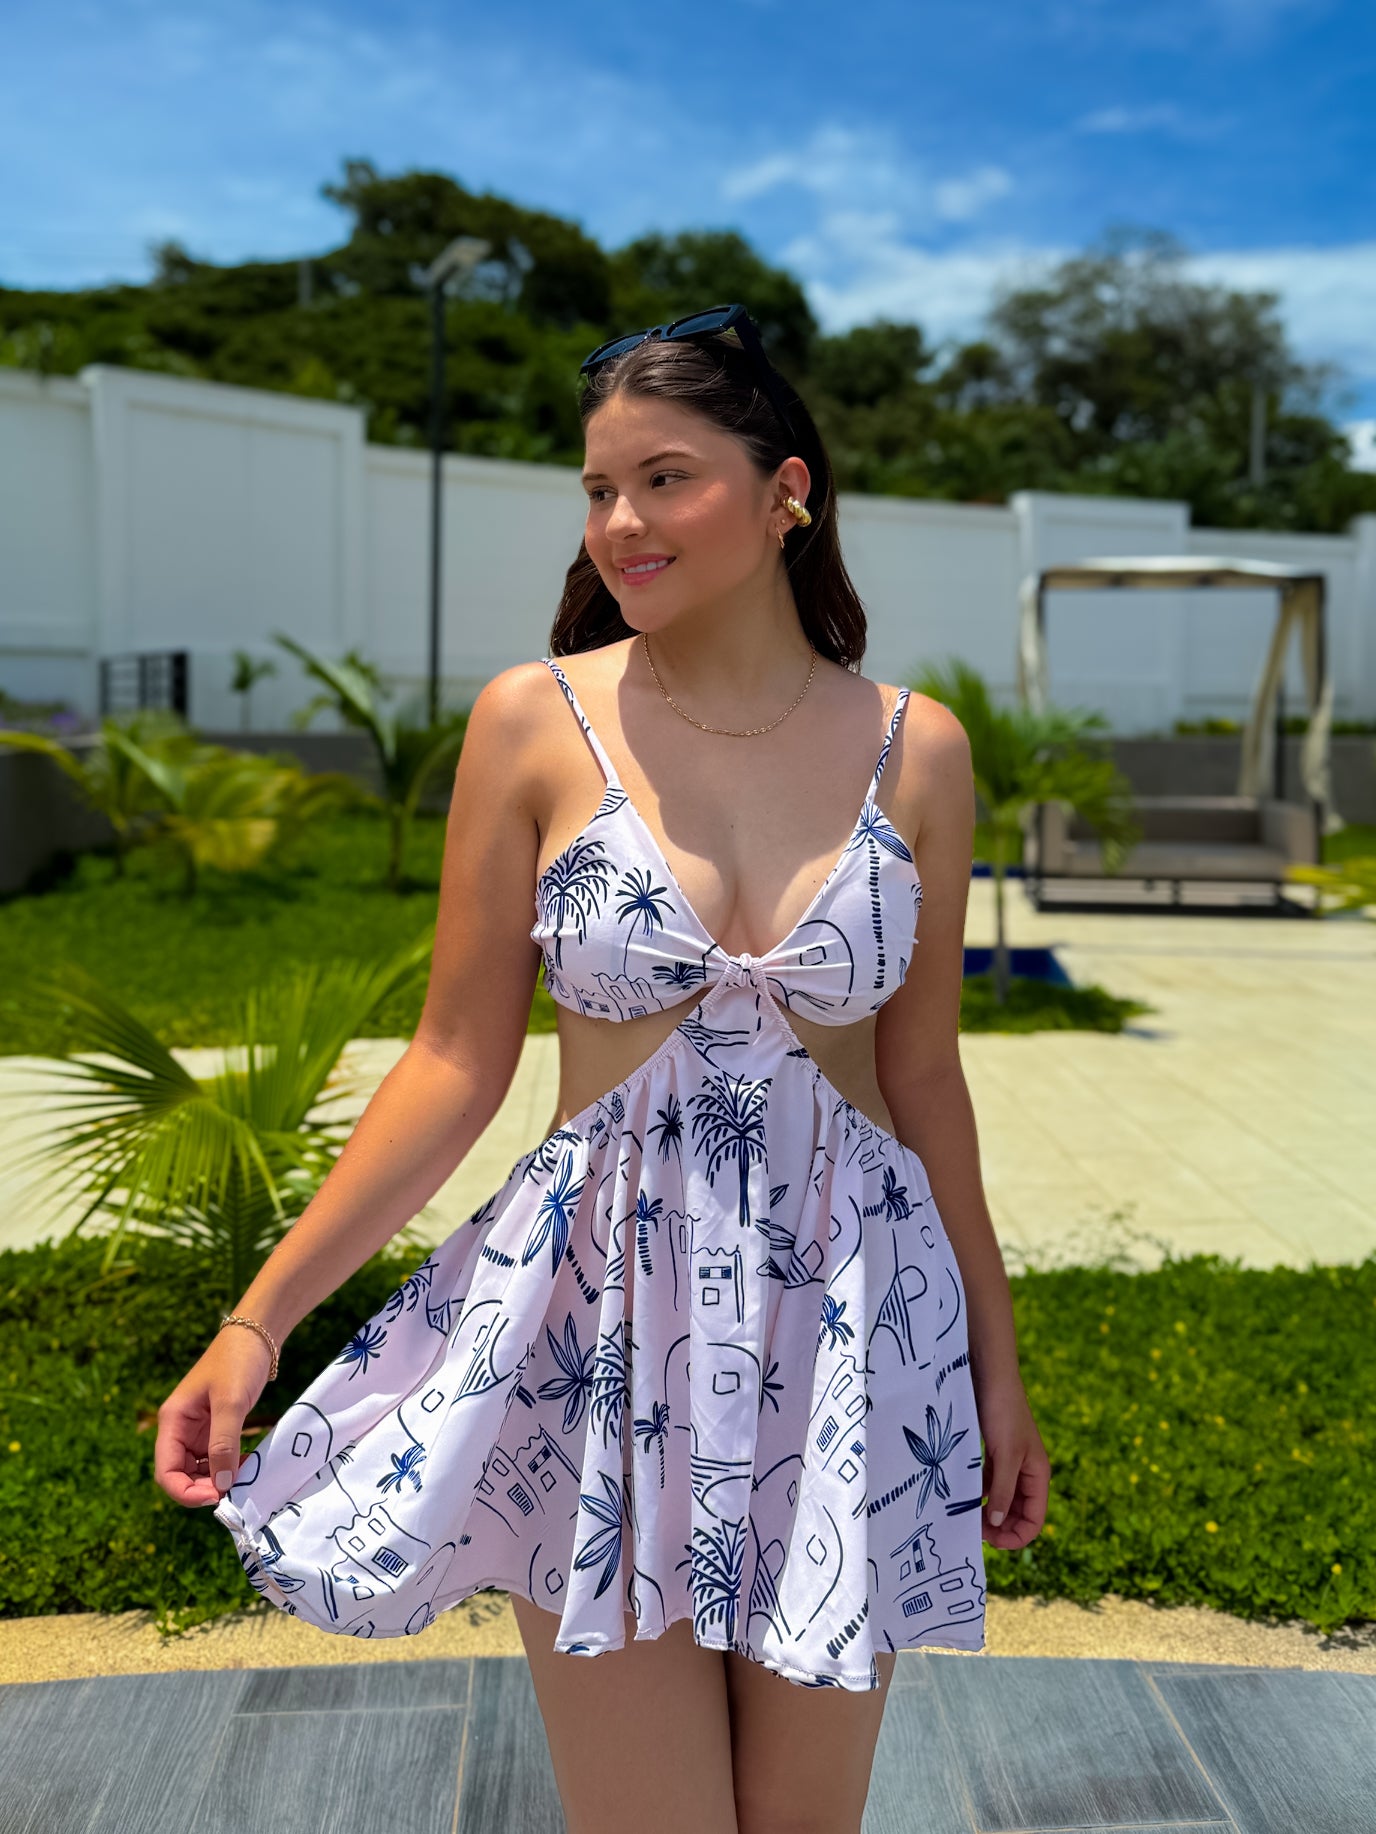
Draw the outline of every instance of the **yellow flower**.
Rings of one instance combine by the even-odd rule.
[[[1297,1385],[1297,1392],[1301,1394],[1307,1394],[1309,1391],[1308,1385],[1303,1381],[1299,1381]]]
[[[1138,1474],[1133,1473],[1129,1475],[1129,1482],[1136,1485],[1139,1481]]]
[[[1186,1332],[1187,1328],[1186,1324],[1182,1321],[1175,1321],[1174,1328],[1176,1332],[1182,1334]]]
[[[1142,1435],[1135,1435],[1133,1441],[1134,1446],[1140,1446],[1142,1443]]]
[[[1331,1568],[1331,1571],[1336,1574],[1342,1571],[1342,1562],[1334,1562]]]
[[[1107,1323],[1101,1322],[1099,1328],[1101,1334],[1107,1334],[1110,1328]]]
[[[18,1440],[9,1442],[8,1449],[11,1453],[18,1453],[21,1449],[21,1444]]]
[[[1206,1532],[1213,1533],[1218,1532],[1218,1523],[1209,1521],[1204,1524]]]
[[[1159,1348],[1153,1347],[1150,1352],[1151,1357],[1154,1359],[1159,1359],[1163,1353]]]
[[[1169,1430],[1169,1421],[1162,1420],[1158,1422],[1160,1430],[1165,1431]]]
[[[1155,1463],[1150,1463],[1149,1468],[1152,1472],[1156,1472],[1159,1470],[1159,1466]]]

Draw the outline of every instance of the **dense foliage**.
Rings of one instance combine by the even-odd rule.
[[[773,359],[813,407],[843,490],[997,503],[1019,488],[1185,499],[1197,524],[1340,531],[1357,512],[1376,510],[1376,475],[1351,470],[1347,438],[1319,407],[1335,368],[1297,362],[1276,314],[1277,295],[1198,284],[1183,274],[1184,248],[1167,234],[1117,228],[1034,283],[1002,288],[979,338],[934,349],[919,325],[881,319],[836,335],[821,332],[797,279],[762,259],[734,230],[649,234],[607,252],[574,223],[466,188],[441,172],[383,175],[367,160],[352,160],[323,192],[350,217],[348,240],[319,256],[220,267],[168,242],[155,247],[153,280],[63,293],[0,288],[0,364],[69,375],[89,363],[121,364],[358,404],[372,442],[423,446],[428,430],[429,322],[417,276],[454,236],[480,236],[491,251],[447,305],[447,405],[452,445],[467,453],[577,465],[583,456],[574,384],[579,360],[603,338],[729,299],[748,304]],[[1265,481],[1249,481],[1253,387],[1266,395]]]

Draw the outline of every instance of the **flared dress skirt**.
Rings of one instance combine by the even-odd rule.
[[[985,1648],[981,1449],[960,1273],[919,1156],[857,1110],[828,1080],[766,990],[728,973],[711,987],[643,1064],[517,1160],[502,1186],[431,1252],[264,1435],[213,1512],[232,1534],[249,1582],[273,1604],[327,1632],[366,1637],[414,1635],[479,1589],[514,1591],[557,1616],[556,1650],[595,1657],[689,1617],[699,1645],[739,1652],[799,1684],[877,1687],[876,1651]]]

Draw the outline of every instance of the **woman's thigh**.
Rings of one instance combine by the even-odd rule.
[[[880,1687],[864,1692],[800,1685],[735,1652],[726,1654],[726,1676],[733,1737],[733,1768],[739,1834],[859,1834],[883,1712],[896,1658],[887,1651],[876,1655]]]
[[[527,1653],[569,1834],[710,1834],[737,1834],[732,1778],[731,1732],[722,1652],[702,1648],[693,1640],[691,1619],[678,1620],[657,1638],[634,1642],[635,1620],[626,1615],[626,1648],[584,1657],[552,1650],[559,1618],[513,1592],[510,1598]]]

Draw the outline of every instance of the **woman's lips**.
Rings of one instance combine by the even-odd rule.
[[[634,572],[623,570],[621,576],[625,584],[636,587],[649,583],[664,574],[673,563],[671,559],[666,563],[645,571],[638,571]]]

